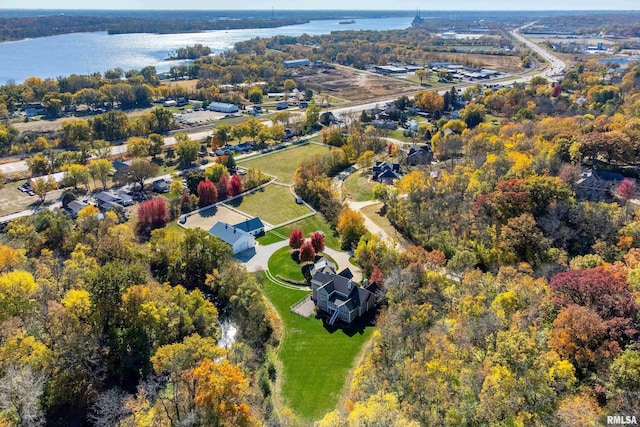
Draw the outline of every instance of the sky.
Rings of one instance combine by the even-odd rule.
[[[466,0],[458,0],[454,2],[441,1],[409,0],[396,1],[392,0],[307,0],[302,2],[298,0],[273,0],[269,2],[254,0],[245,0],[238,2],[228,2],[205,0],[190,0],[186,2],[177,2],[173,0],[112,0],[96,3],[83,0],[0,0],[0,8],[61,9],[150,9],[233,10],[280,9],[320,9],[329,10],[333,9],[398,10],[411,10],[420,9],[424,11],[435,10],[636,10],[640,9],[640,0],[583,0],[579,1],[571,0],[494,0],[490,1]]]

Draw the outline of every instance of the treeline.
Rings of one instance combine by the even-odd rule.
[[[196,59],[201,57],[210,55],[212,51],[210,47],[199,44],[195,45],[177,49],[176,51],[170,53],[169,58],[171,60]]]
[[[196,20],[150,19],[123,17],[87,16],[75,16],[57,15],[55,16],[4,18],[0,18],[0,41],[14,40],[80,32],[107,31],[111,34],[140,33],[148,33],[167,34],[197,32],[212,30],[242,29],[251,28],[272,28],[289,25],[303,24],[309,21],[293,18],[261,19],[217,20],[200,21]]]

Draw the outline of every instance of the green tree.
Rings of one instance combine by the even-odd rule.
[[[80,164],[72,164],[64,167],[61,169],[65,172],[64,177],[65,183],[71,185],[76,189],[79,184],[83,184],[88,190],[89,184],[89,178],[90,176],[89,169],[87,166]]]
[[[305,126],[310,129],[312,129],[318,125],[319,121],[320,114],[321,108],[316,104],[314,99],[309,105],[306,110],[305,117]]]
[[[255,104],[257,104],[261,103],[263,97],[263,93],[261,88],[257,86],[255,86],[250,89],[248,93],[248,97],[249,101]]]
[[[183,133],[179,133],[175,135],[176,143],[175,147],[176,153],[180,159],[181,163],[186,166],[194,162],[197,158],[198,153],[200,146],[199,142],[191,139],[187,134]]]
[[[127,154],[128,156],[136,158],[141,158],[146,157],[150,154],[152,141],[148,138],[135,137],[130,139],[126,142]]]
[[[95,185],[95,180],[100,180],[103,189],[106,189],[107,184],[107,180],[114,170],[112,163],[106,159],[98,159],[90,161],[88,168],[89,168],[89,172],[94,181],[94,187]]]

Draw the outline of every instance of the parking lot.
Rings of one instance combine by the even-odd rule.
[[[174,115],[175,118],[179,123],[190,126],[206,124],[220,119],[225,117],[226,113],[215,112],[206,110],[188,112],[185,110],[184,112]]]

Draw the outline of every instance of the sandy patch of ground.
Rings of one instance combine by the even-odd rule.
[[[195,214],[188,217],[186,222],[184,225],[188,228],[200,228],[207,231],[216,223],[219,221],[231,224],[236,224],[246,219],[252,217],[243,215],[235,211],[224,206],[220,206],[216,207],[212,207]]]

